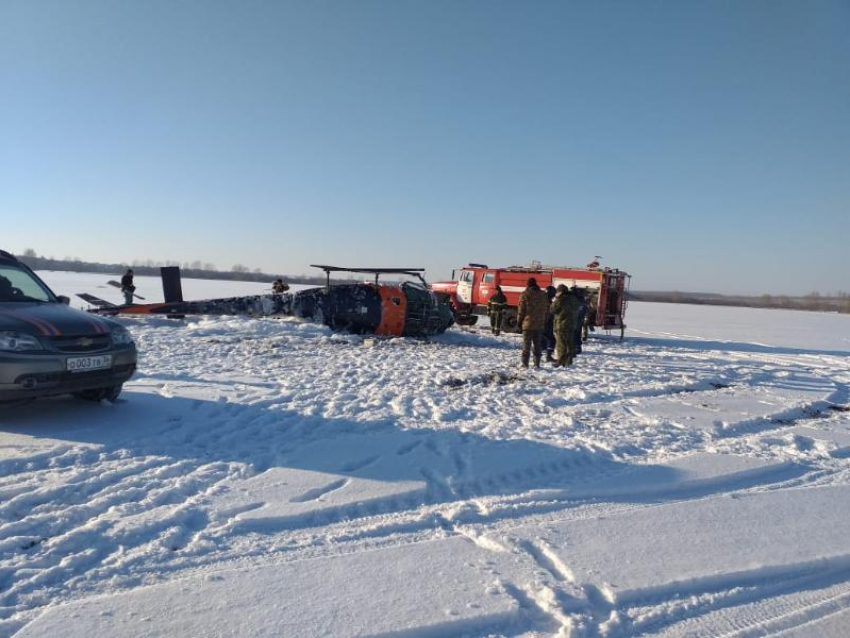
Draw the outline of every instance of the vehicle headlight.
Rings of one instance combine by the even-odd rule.
[[[29,334],[11,331],[0,331],[0,351],[15,352],[21,352],[37,350],[42,350],[44,349],[40,341],[35,337]]]
[[[122,326],[118,325],[111,327],[111,337],[114,345],[132,345],[134,342],[131,334]]]

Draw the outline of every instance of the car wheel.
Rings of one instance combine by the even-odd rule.
[[[102,388],[98,388],[94,389],[86,390],[73,393],[73,397],[83,400],[95,402],[101,401],[105,396],[106,389]]]
[[[79,399],[94,402],[99,402],[105,399],[111,403],[115,403],[122,390],[123,386],[121,383],[116,385],[103,388],[99,388],[81,391],[73,393],[73,396]]]
[[[474,315],[458,315],[454,318],[457,324],[463,326],[472,326],[476,324],[478,320],[478,317]]]

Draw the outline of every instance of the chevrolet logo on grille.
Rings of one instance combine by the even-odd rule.
[[[81,338],[76,341],[76,345],[82,347],[87,347],[93,344],[94,340],[88,337],[84,337],[82,338]]]

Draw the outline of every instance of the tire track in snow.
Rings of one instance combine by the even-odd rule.
[[[310,529],[239,538],[205,520],[205,496],[224,476],[248,476],[276,464],[279,457],[306,442],[333,438],[341,431],[327,419],[348,420],[355,429],[389,421],[392,427],[456,428],[438,417],[467,411],[463,426],[496,438],[547,437],[557,444],[572,440],[583,425],[568,418],[575,409],[607,409],[627,399],[675,394],[677,387],[700,388],[712,381],[731,381],[737,389],[756,386],[777,372],[806,366],[824,380],[846,365],[840,360],[718,352],[695,354],[668,350],[660,361],[657,349],[590,343],[588,357],[567,374],[545,373],[506,387],[476,387],[474,393],[428,391],[428,401],[418,401],[418,394],[431,386],[435,362],[446,353],[446,345],[404,348],[383,344],[370,350],[351,344],[322,344],[327,333],[320,329],[300,338],[286,325],[285,345],[279,336],[264,337],[256,322],[250,325],[260,336],[223,343],[206,343],[201,359],[177,328],[154,336],[150,355],[177,376],[204,370],[196,383],[170,382],[168,391],[175,399],[208,389],[233,402],[221,405],[195,400],[180,421],[165,422],[158,431],[135,437],[123,452],[108,448],[105,454],[66,450],[63,456],[35,461],[40,470],[17,465],[14,473],[25,487],[19,506],[52,476],[71,489],[80,489],[74,510],[62,511],[63,490],[39,492],[38,511],[28,515],[21,506],[0,515],[0,523],[11,523],[22,514],[26,531],[31,570],[44,572],[44,578],[21,577],[22,589],[5,613],[14,614],[81,591],[93,591],[112,578],[147,581],[186,568],[199,568],[238,558],[245,549],[260,558],[266,550],[296,557],[314,554],[317,536],[327,554],[457,531],[466,526],[509,527],[521,519],[586,515],[634,506],[548,498],[525,488],[537,487],[566,468],[530,468],[528,472],[476,475],[465,455],[429,442],[435,458],[448,460],[455,473],[449,476],[427,466],[436,502],[400,500],[317,515]],[[685,438],[680,430],[652,424],[637,432],[632,421],[613,412],[580,431],[583,442],[638,458],[658,453],[687,452],[736,442],[711,442],[700,436]],[[571,621],[570,600],[555,587],[532,595],[515,590],[528,606],[542,609],[539,626],[562,632]],[[512,368],[518,352],[499,346],[466,348],[482,358],[459,363],[461,374],[480,374],[479,366]],[[97,476],[112,463],[134,463],[149,456],[154,460],[136,466],[137,480],[128,475]],[[65,544],[39,537],[40,525],[51,515],[68,518],[54,529]],[[228,395],[227,376],[255,376],[249,393],[241,382]],[[372,465],[360,456],[342,466],[351,474]],[[587,629],[609,622],[600,602]],[[124,532],[115,533],[113,517],[136,517]],[[85,553],[83,546],[102,543],[105,556]],[[17,578],[1,562],[0,580],[8,584]],[[417,440],[397,454],[411,454],[423,443]],[[609,635],[629,635],[624,630],[611,623]],[[69,559],[67,572],[55,569],[63,556]],[[89,510],[83,509],[85,492],[94,497]],[[165,447],[172,450],[174,458],[160,458]],[[257,409],[251,415],[242,408],[250,402]],[[337,369],[327,364],[330,358],[343,363]],[[197,536],[198,550],[186,552]],[[179,475],[195,477],[180,485]],[[141,534],[138,542],[132,540],[133,529]],[[209,468],[201,472],[206,454]],[[597,477],[605,468],[593,467]],[[119,551],[119,539],[128,544]]]
[[[224,465],[210,466],[159,457],[139,457],[129,460],[123,451],[95,453],[101,470],[98,474],[88,470],[92,450],[61,448],[56,458],[42,457],[39,470],[49,480],[4,502],[0,508],[0,572],[4,575],[0,587],[0,618],[7,618],[21,610],[21,601],[27,599],[26,608],[35,609],[97,574],[101,577],[110,572],[120,575],[126,568],[127,560],[109,560],[116,555],[129,556],[146,548],[155,552],[162,546],[174,551],[181,550],[206,523],[206,515],[191,504],[194,499],[231,474]],[[120,525],[130,519],[141,519],[157,511],[162,512],[124,532],[120,531]],[[61,482],[50,482],[50,473],[63,474]]]

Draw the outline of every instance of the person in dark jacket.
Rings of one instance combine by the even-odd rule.
[[[544,328],[543,337],[543,348],[546,353],[546,362],[551,363],[557,362],[553,356],[556,344],[555,340],[553,323],[555,318],[550,312],[547,317],[546,323]],[[547,296],[550,306],[556,294],[556,288],[550,284],[546,289]]]
[[[289,285],[284,283],[282,278],[278,278],[273,282],[272,286],[272,290],[273,294],[281,294],[285,292],[289,289]]]
[[[122,277],[120,283],[121,284],[120,289],[124,296],[125,304],[130,306],[133,302],[133,296],[136,288],[134,284],[134,274],[132,269],[127,269],[125,273]]]
[[[554,331],[556,340],[557,358],[555,365],[561,367],[572,365],[575,354],[574,341],[574,331],[576,323],[578,308],[578,302],[565,285],[561,284],[557,287],[556,296],[551,305],[550,310],[554,317]]]
[[[587,303],[584,289],[574,287],[571,291],[578,303],[577,315],[574,330],[574,345],[575,355],[581,354],[582,350],[582,331],[585,319],[588,312],[588,303]]]
[[[522,365],[527,368],[529,364],[529,357],[533,348],[534,364],[539,369],[542,350],[542,336],[546,321],[549,305],[546,293],[539,288],[535,278],[531,277],[527,281],[527,287],[520,297],[518,309],[517,321],[523,335],[523,343],[521,359]]]
[[[591,292],[589,298],[588,303],[588,307],[582,327],[582,341],[585,342],[588,340],[588,333],[591,331],[595,331],[596,320],[598,309],[598,292]]]
[[[488,314],[490,318],[491,330],[492,334],[498,336],[500,333],[505,311],[507,307],[507,300],[500,286],[496,286],[494,294],[490,298],[488,302]]]

